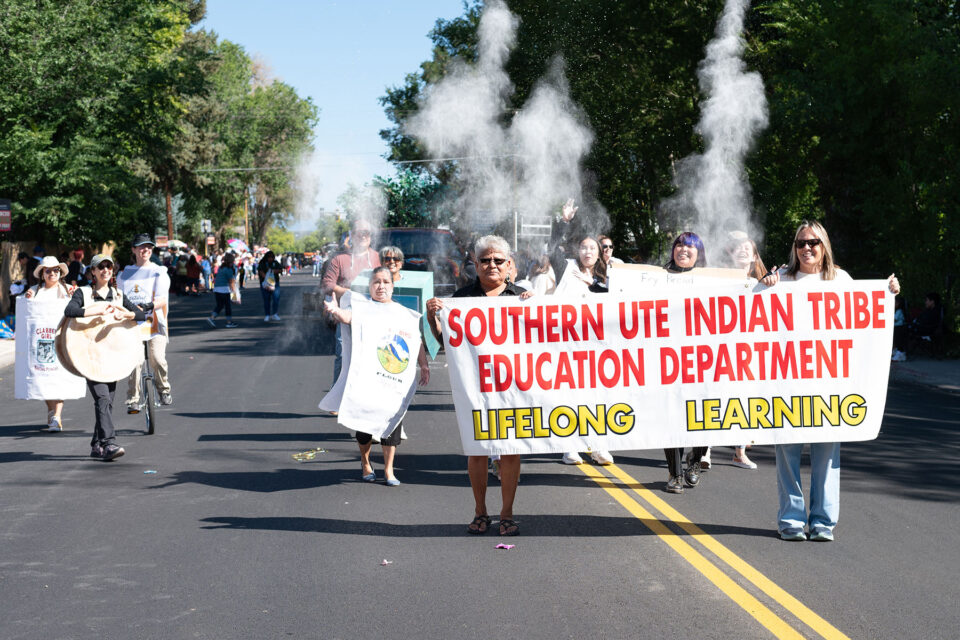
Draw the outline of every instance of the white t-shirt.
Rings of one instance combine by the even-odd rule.
[[[822,281],[822,272],[811,274],[805,273],[798,271],[794,277],[787,275],[787,270],[785,266],[779,270],[780,277],[782,281],[798,281],[817,282]],[[837,281],[852,281],[851,276],[845,271],[839,268],[835,268],[836,274],[834,279]]]
[[[152,303],[156,306],[161,306],[168,301],[170,282],[166,269],[151,262],[139,268],[134,264],[128,265],[117,276],[117,284],[123,295],[136,304]],[[166,313],[156,313],[152,311],[147,313],[147,321],[151,321],[155,317],[154,329],[155,335],[168,336]]]

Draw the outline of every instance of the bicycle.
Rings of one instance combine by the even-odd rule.
[[[148,342],[144,342],[144,362],[141,368],[140,383],[140,399],[139,410],[144,413],[146,422],[146,431],[147,435],[153,435],[155,432],[156,422],[154,408],[160,406],[160,395],[157,389],[153,373],[150,367],[148,351]]]

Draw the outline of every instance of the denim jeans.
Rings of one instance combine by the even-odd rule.
[[[273,291],[269,291],[261,287],[260,289],[264,306],[264,315],[269,316],[274,314],[278,314],[280,291],[278,286]]]
[[[804,444],[777,445],[776,452],[779,503],[778,529],[781,533],[787,529],[803,529],[807,523],[811,533],[815,530],[832,531],[838,522],[839,511],[840,443],[810,443],[811,474],[809,518],[806,512],[800,473],[800,462]]]
[[[342,324],[338,322],[336,326],[335,335],[335,355],[333,383],[334,385],[339,377],[342,367]]]

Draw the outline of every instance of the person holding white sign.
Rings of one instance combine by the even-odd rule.
[[[369,281],[369,294],[372,302],[396,307],[394,313],[413,313],[392,300],[393,277],[389,269],[383,266],[374,268]],[[401,419],[388,435],[380,438],[384,460],[384,478],[387,486],[398,486],[402,483],[395,477],[394,466],[396,447],[401,443],[402,429]],[[328,314],[339,323],[347,327],[345,343],[352,343],[353,312],[350,307],[353,293],[348,291],[342,297],[340,306],[335,299],[324,303]],[[373,437],[372,433],[357,429],[355,435],[361,455],[361,479],[365,482],[375,482],[376,478],[370,459]],[[345,426],[352,426],[336,397],[339,391],[341,399],[346,380],[340,388],[340,379],[321,404],[321,408],[330,403],[337,407],[340,418]],[[419,384],[423,386],[429,383],[430,374],[426,352],[421,338],[417,358],[420,374]],[[397,353],[406,348],[405,342],[394,339],[387,347],[391,356],[400,364],[409,357],[409,353]],[[350,375],[350,358],[345,356],[344,361],[347,365],[341,377]],[[377,424],[380,431],[389,430],[390,421]],[[388,406],[385,415],[390,419],[398,413]],[[419,322],[419,314],[414,313],[415,323]],[[377,397],[374,402],[383,402],[382,397]],[[408,403],[412,388],[405,399]],[[400,408],[405,412],[406,404]],[[399,367],[390,371],[400,371]]]
[[[555,290],[553,295],[568,296],[584,296],[590,293],[608,293],[607,263],[602,259],[600,245],[596,239],[588,235],[579,241],[577,258],[568,260],[566,267],[560,277],[560,281]],[[604,449],[590,452],[592,461],[599,465],[611,465],[614,461],[612,454]],[[577,465],[584,462],[577,451],[568,451],[563,454],[562,460],[564,464]]]
[[[810,442],[811,477],[809,517],[804,500],[800,471],[800,462],[804,444],[776,445],[777,476],[779,504],[778,517],[778,531],[781,538],[788,541],[806,541],[805,525],[809,531],[811,541],[832,541],[839,514],[840,442]],[[763,277],[762,282],[770,287],[781,281],[804,283],[853,280],[848,273],[836,265],[828,235],[824,227],[818,222],[805,221],[798,227],[788,265]],[[889,290],[895,295],[899,294],[900,286],[896,277],[892,274],[888,279]]]
[[[45,430],[49,432],[62,432],[62,411],[65,397],[82,397],[84,391],[82,386],[64,383],[64,377],[81,380],[63,371],[54,347],[53,334],[75,287],[69,287],[62,281],[68,272],[68,267],[52,256],[45,256],[34,270],[34,277],[41,282],[28,289],[24,295],[25,299],[42,303],[52,301],[48,322],[32,324],[17,322],[17,328],[28,332],[28,339],[33,342],[24,366],[30,369],[35,368],[32,392],[28,391],[27,399],[39,398],[44,400],[48,410]],[[35,367],[31,365],[31,360],[36,360]],[[31,317],[36,314],[23,314]],[[44,328],[42,324],[51,325]]]
[[[532,294],[510,283],[507,276],[511,273],[510,245],[502,237],[489,235],[476,240],[475,253],[477,266],[477,279],[471,284],[456,291],[452,297],[474,297],[517,296],[521,299],[529,298]],[[519,525],[513,518],[513,507],[520,471],[520,455],[502,455],[500,459],[502,505],[499,522],[499,533],[502,537],[519,535]],[[488,475],[488,456],[468,456],[468,473],[475,501],[475,518],[469,523],[467,531],[471,534],[486,534],[491,524],[485,501]],[[443,301],[439,298],[431,298],[426,304],[429,324],[437,340],[442,342],[442,327],[437,314],[443,307]]]
[[[693,447],[687,459],[687,467],[685,471],[682,464],[683,448],[672,448],[664,449],[665,458],[668,465],[669,477],[665,490],[671,493],[682,493],[684,489],[684,483],[692,489],[699,484],[701,477],[701,460],[707,452],[707,447]],[[663,267],[670,273],[681,273],[689,271],[697,267],[706,267],[706,254],[703,242],[698,235],[692,232],[684,232],[677,237],[672,245],[671,260]]]

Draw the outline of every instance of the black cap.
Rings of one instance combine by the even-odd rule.
[[[155,246],[155,243],[151,237],[149,233],[142,233],[134,236],[132,243],[133,248],[143,245],[148,244]]]

